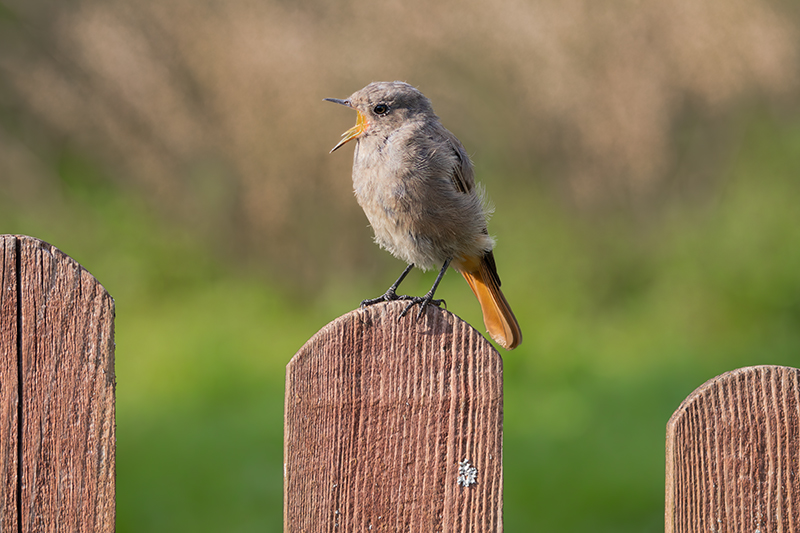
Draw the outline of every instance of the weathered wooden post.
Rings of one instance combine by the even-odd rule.
[[[0,532],[110,532],[115,530],[115,447],[114,302],[97,280],[77,263],[54,247],[31,237],[4,235],[0,237]]]
[[[728,372],[707,382],[692,393],[680,406],[667,424],[665,533],[701,532],[756,533],[800,533],[800,370],[782,366],[755,366]]]
[[[418,321],[413,314],[397,320],[406,303],[396,302],[355,310],[333,321],[308,341],[287,365],[285,407],[284,490],[284,532],[414,531],[419,533],[502,532],[502,451],[503,375],[501,356],[483,336],[451,313],[431,306]]]

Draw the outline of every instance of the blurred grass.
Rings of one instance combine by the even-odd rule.
[[[507,531],[614,532],[663,531],[664,425],[681,400],[704,381],[728,370],[754,364],[800,365],[800,133],[797,7],[781,0],[685,0],[629,4],[507,2],[500,8],[480,2],[386,2],[380,11],[359,0],[332,7],[322,2],[138,2],[0,2],[0,232],[30,234],[56,245],[91,271],[117,300],[118,532],[278,532],[282,529],[282,424],[284,367],[294,352],[324,324],[385,290],[404,266],[377,248],[349,189],[349,148],[330,157],[326,152],[353,120],[319,99],[344,96],[375,79],[404,79],[422,88],[445,123],[464,142],[497,210],[490,224],[504,289],[522,325],[525,341],[505,361],[505,523]],[[461,278],[451,272],[438,289],[452,311],[482,330],[479,306]],[[434,274],[412,273],[402,287],[411,294],[427,292]]]
[[[480,163],[478,169],[498,209],[490,228],[499,238],[497,260],[506,291],[524,329],[525,341],[518,350],[505,354],[505,524],[508,531],[641,532],[663,529],[664,434],[666,421],[685,396],[710,377],[738,367],[759,364],[800,364],[800,116],[757,107],[737,117],[740,137],[719,160],[714,186],[697,195],[671,197],[649,212],[580,213],[561,202],[551,189]],[[30,234],[51,242],[81,262],[105,285],[117,301],[118,489],[118,532],[281,531],[283,372],[290,357],[318,328],[388,286],[402,266],[376,249],[369,260],[377,264],[385,283],[348,276],[310,297],[290,282],[229,261],[220,247],[180,228],[105,176],[86,154],[67,148],[48,160],[61,181],[44,199],[19,205],[0,200],[0,226],[3,232]],[[451,273],[439,288],[450,309],[482,330],[478,307],[462,280]],[[434,274],[413,274],[406,283],[408,292],[425,292]]]

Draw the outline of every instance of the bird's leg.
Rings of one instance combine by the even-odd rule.
[[[366,299],[361,302],[361,307],[363,307],[377,303],[392,301],[400,299],[405,300],[414,298],[409,296],[397,296],[396,291],[400,284],[405,278],[414,266],[414,264],[409,264],[399,277],[382,296],[372,299]]]
[[[421,317],[428,304],[432,304],[438,307],[445,301],[442,299],[438,300],[434,300],[433,297],[437,288],[449,266],[452,258],[448,258],[444,263],[433,285],[426,295],[421,297],[410,297],[410,302],[400,315],[400,317],[404,317],[411,307],[416,304],[420,304],[420,308],[417,315],[417,320]]]

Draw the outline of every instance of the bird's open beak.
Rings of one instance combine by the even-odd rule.
[[[360,111],[356,109],[357,115],[357,120],[356,125],[342,134],[342,138],[339,143],[329,152],[332,153],[349,141],[359,136],[366,130],[368,123],[365,117]],[[331,98],[325,98],[326,101],[330,101],[338,104],[347,106],[352,108],[352,106],[348,100],[344,100]]]

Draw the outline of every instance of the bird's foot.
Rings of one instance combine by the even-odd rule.
[[[410,300],[410,302],[402,312],[398,318],[404,317],[414,305],[419,304],[420,306],[416,319],[418,319],[423,315],[426,308],[429,304],[439,307],[443,304],[447,305],[444,299],[433,299],[433,294],[429,293],[421,297],[412,297],[402,298]]]
[[[390,288],[386,293],[376,298],[363,300],[360,304],[362,308],[371,305],[383,302],[387,302],[399,300],[410,300],[416,297],[405,295],[397,295],[394,289]]]
[[[400,314],[398,318],[403,318],[414,305],[419,304],[420,308],[417,314],[417,320],[421,317],[429,304],[440,307],[444,304],[446,308],[446,301],[443,299],[433,299],[432,294],[429,293],[424,296],[397,295],[395,291],[390,289],[384,294],[376,298],[363,300],[361,303],[362,308],[375,304],[383,302],[398,301],[400,300],[409,301],[409,303]]]

